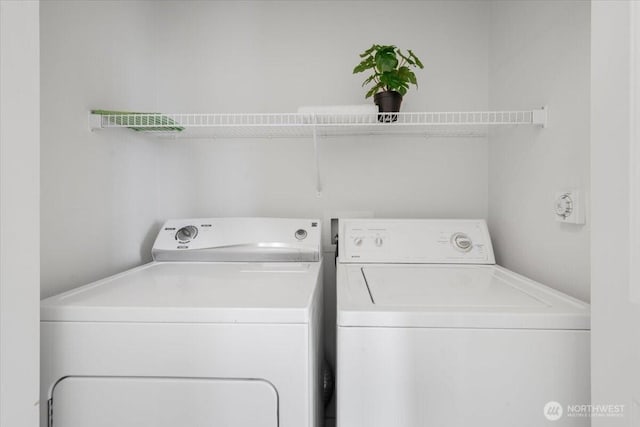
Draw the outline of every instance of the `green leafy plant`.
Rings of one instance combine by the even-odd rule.
[[[361,54],[362,61],[353,69],[353,74],[364,72],[371,69],[373,73],[365,79],[362,85],[363,87],[371,83],[374,84],[366,94],[365,98],[368,98],[381,91],[398,91],[402,96],[406,94],[410,84],[418,86],[416,76],[410,67],[423,69],[424,67],[421,61],[411,50],[407,50],[408,54],[405,54],[395,46],[391,45],[377,45],[375,44]]]

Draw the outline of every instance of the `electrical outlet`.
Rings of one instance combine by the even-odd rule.
[[[578,224],[585,224],[585,207],[584,198],[580,190],[576,189],[571,190],[556,192],[554,203],[554,209],[556,221],[565,223]]]

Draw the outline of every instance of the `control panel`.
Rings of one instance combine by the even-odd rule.
[[[445,220],[423,219],[340,219],[340,232],[339,251],[341,263],[442,263],[495,264],[495,259],[487,226],[485,220]]]
[[[320,257],[320,221],[307,219],[264,218],[199,218],[169,220],[161,227],[152,250],[153,259],[159,261],[242,261],[249,262],[272,261],[318,261]]]

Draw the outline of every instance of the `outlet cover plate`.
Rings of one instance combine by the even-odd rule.
[[[564,191],[559,191],[555,193],[554,206],[554,210],[556,221],[564,223],[581,225],[585,223],[585,205],[584,196],[579,189],[571,189]]]

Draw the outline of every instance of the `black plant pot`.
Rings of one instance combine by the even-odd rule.
[[[383,91],[385,92],[380,92],[374,95],[374,102],[378,107],[379,112],[378,117],[378,122],[393,122],[397,121],[398,114],[390,114],[392,113],[396,113],[400,111],[401,103],[403,98],[401,94],[395,91]]]

